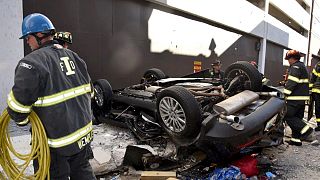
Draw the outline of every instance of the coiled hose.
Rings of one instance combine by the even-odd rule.
[[[39,118],[35,112],[31,112],[28,118],[31,124],[32,129],[31,138],[31,150],[29,154],[22,154],[16,151],[13,146],[10,137],[8,133],[8,127],[10,120],[7,110],[4,110],[0,118],[0,164],[5,174],[0,174],[0,179],[46,179],[50,179],[49,175],[50,161],[50,154],[49,147],[47,141],[47,137],[43,126]],[[39,167],[38,171],[32,175],[28,175],[24,174],[25,170],[29,166],[30,162],[36,158],[38,159]],[[11,157],[14,156],[21,160],[23,163],[19,164],[15,162]]]

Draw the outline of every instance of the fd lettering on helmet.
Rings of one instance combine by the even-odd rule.
[[[75,65],[73,61],[68,58],[70,57],[62,57],[59,59],[63,62],[60,62],[60,66],[62,71],[67,73],[66,74],[66,75],[70,75],[75,74]]]

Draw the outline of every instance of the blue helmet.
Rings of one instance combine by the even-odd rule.
[[[47,17],[42,14],[38,13],[34,13],[27,16],[23,19],[22,26],[22,36],[19,38],[21,39],[30,34],[40,32],[44,33],[48,33],[53,30],[55,30],[55,28],[52,23]]]

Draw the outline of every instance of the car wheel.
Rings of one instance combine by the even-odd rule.
[[[167,88],[160,92],[159,96],[157,99],[157,108],[159,120],[159,123],[169,135],[173,141],[181,145],[191,144],[195,138],[196,138],[200,131],[201,120],[201,116],[200,109],[198,103],[192,94],[186,89],[182,87],[178,86],[172,86]]]
[[[95,122],[93,123],[97,124],[101,122],[103,117],[110,112],[111,108],[111,104],[112,94],[113,96],[112,88],[108,81],[104,79],[100,79],[93,82],[94,91],[94,95],[92,103],[93,114],[95,118]]]
[[[225,78],[226,78],[228,82],[230,82],[237,77],[239,77],[239,81],[238,85],[237,90],[245,90],[260,91],[262,87],[262,77],[260,73],[253,65],[246,61],[239,61],[232,64],[226,69],[225,74]]]
[[[148,70],[144,73],[142,81],[142,83],[145,82],[153,82],[161,79],[166,78],[166,77],[165,73],[161,70],[156,68],[152,68]]]

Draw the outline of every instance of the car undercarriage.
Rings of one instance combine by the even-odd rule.
[[[271,136],[274,132],[281,133],[282,120],[285,111],[284,106],[284,101],[282,93],[275,88],[270,86],[262,85],[260,74],[256,68],[247,62],[240,61],[233,64],[226,69],[226,78],[222,80],[205,77],[205,72],[193,74],[178,78],[168,78],[161,70],[154,68],[146,71],[140,83],[120,89],[112,90],[111,86],[107,80],[101,79],[94,82],[95,95],[92,105],[94,115],[97,122],[110,123],[129,128],[136,135],[139,140],[144,141],[161,136],[170,138],[176,145],[182,147],[195,146],[209,153],[216,153],[217,149],[227,149],[231,152],[236,152],[244,148],[254,144],[264,137]]]

